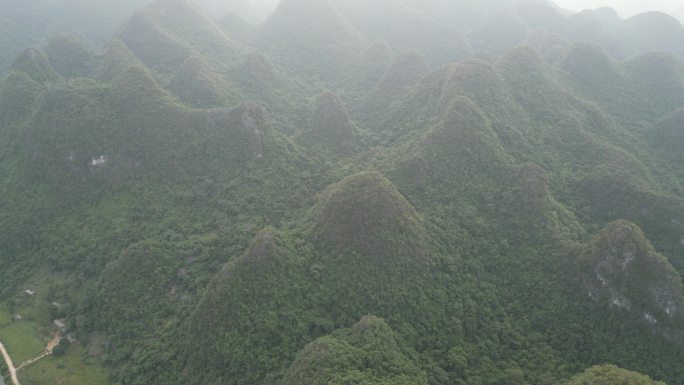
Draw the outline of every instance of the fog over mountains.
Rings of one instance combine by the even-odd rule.
[[[545,0],[306,0],[258,1],[124,0],[0,0],[0,340],[15,364],[22,385],[676,385],[684,384],[684,28],[672,14],[655,11],[629,15],[635,8],[571,11]],[[0,375],[9,385],[13,365],[2,357]]]
[[[677,15],[674,13],[681,5],[681,0],[654,0],[650,1],[632,0],[557,0],[556,3],[562,7],[577,12],[586,9],[594,9],[602,7],[607,7],[614,8],[622,17],[630,17],[636,14],[651,11],[658,11]]]

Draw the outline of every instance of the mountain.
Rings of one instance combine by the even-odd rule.
[[[571,15],[547,1],[485,0],[389,0],[384,2],[325,0],[243,1],[194,3],[188,0],[156,0],[147,4],[73,0],[48,2],[3,2],[0,100],[0,339],[15,362],[25,362],[44,349],[57,319],[69,329],[57,353],[20,369],[20,380],[28,384],[252,384],[275,385],[314,384],[684,384],[684,286],[684,171],[682,154],[684,95],[681,24],[666,14],[648,13],[624,20],[608,7]],[[47,14],[55,20],[34,28]]]
[[[300,352],[282,380],[280,384],[314,384],[322,382],[333,383],[350,378],[376,384],[427,384],[427,376],[416,361],[416,355],[387,324],[384,320],[371,316],[365,316],[350,328],[337,331],[331,336],[321,337],[309,344]],[[365,367],[363,362],[367,360],[381,361],[393,369],[387,370]]]
[[[436,67],[467,57],[470,50],[469,44],[463,36],[456,30],[448,26],[439,23],[411,8],[401,8],[390,20],[384,38],[391,46],[394,51],[398,52],[413,51],[422,52],[430,63]]]
[[[306,135],[308,141],[320,142],[326,146],[332,147],[341,150],[356,134],[356,129],[344,104],[336,95],[329,91],[317,96],[314,109],[309,126],[309,131]]]
[[[307,76],[320,76],[324,79],[332,77],[343,68],[349,60],[360,53],[362,42],[362,37],[341,15],[331,0],[285,0],[280,2],[273,14],[260,26],[256,40],[257,46],[276,56],[281,60],[279,64],[288,69]]]
[[[223,16],[227,14],[232,14],[236,15],[242,19],[252,23],[257,23],[263,20],[266,15],[259,11],[250,0],[233,0],[229,1],[207,0],[201,0],[196,3],[203,7],[210,14],[219,16]]]
[[[644,237],[640,229],[631,223],[619,221],[610,224],[596,236],[589,249],[578,261],[580,269],[584,271],[584,283],[589,296],[596,301],[601,301],[611,306],[639,313],[645,321],[654,325],[658,324],[679,323],[683,320],[680,310],[682,299],[682,279],[665,257],[656,253],[652,246]]]
[[[192,56],[185,60],[169,84],[169,89],[173,92],[186,104],[199,107],[220,107],[226,105],[229,91],[232,87],[224,80],[222,76],[200,57]]]
[[[98,45],[107,41],[127,18],[138,8],[143,6],[149,1],[145,0],[124,0],[113,3],[104,0],[84,1],[71,0],[67,1],[32,0],[21,1],[15,0],[4,0],[1,4],[3,11],[0,19],[0,73],[4,73],[15,56],[28,46],[41,44],[50,39],[53,35],[61,33],[73,33],[84,36],[86,40]]]
[[[668,51],[680,57],[684,56],[684,26],[675,18],[667,14],[656,12],[650,12],[634,16],[627,20],[620,34],[621,40],[630,42],[634,49],[642,52],[647,51]]]
[[[58,35],[50,40],[46,46],[45,51],[49,61],[55,71],[65,77],[73,77],[86,76],[90,74],[94,62],[93,53],[89,51],[85,43],[79,40],[78,37],[67,35]]]
[[[422,243],[425,236],[420,228],[418,216],[414,209],[396,189],[391,182],[378,173],[368,172],[350,176],[336,185],[332,185],[322,192],[314,219],[314,237],[324,248],[330,248],[343,253],[353,253],[377,259],[377,263],[394,263],[384,258],[395,258],[405,254],[409,257],[418,257],[425,253]],[[401,242],[392,242],[393,239]]]
[[[120,32],[118,38],[137,56],[148,66],[156,70],[168,72],[179,68],[187,58],[195,54],[206,56],[224,65],[236,64],[245,50],[221,31],[214,21],[194,4],[186,0],[156,0],[145,8],[137,11]]]

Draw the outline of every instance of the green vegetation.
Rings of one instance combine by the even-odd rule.
[[[46,301],[53,298],[63,300],[61,296],[48,292],[53,290],[58,291],[56,286],[34,287],[36,291],[35,297],[30,298],[24,293],[12,301],[14,309],[0,308],[0,340],[9,352],[15,366],[19,366],[24,362],[41,354],[50,338],[50,334],[53,330],[51,312],[46,309],[55,307]],[[105,385],[110,383],[107,379],[106,369],[93,358],[88,358],[78,342],[72,345],[64,344],[65,348],[69,345],[64,354],[44,358],[22,369],[17,373],[22,384],[32,384],[36,385],[50,383],[68,385],[88,384],[99,385]],[[5,374],[6,383],[11,384],[4,360],[0,360],[0,373]],[[17,319],[17,315],[21,315],[21,319]],[[66,302],[61,305],[67,307]]]
[[[365,172],[347,178],[329,187],[321,193],[314,215],[313,224],[314,238],[326,247],[345,252],[354,252],[364,256],[369,256],[383,262],[403,254],[414,256],[424,253],[424,235],[420,226],[418,216],[415,210],[397,190],[393,184],[379,173]]]
[[[342,102],[336,95],[330,92],[325,92],[317,97],[315,106],[310,125],[310,135],[316,137],[313,142],[327,142],[331,145],[339,146],[354,136],[355,130],[350,116]]]
[[[45,330],[45,325],[43,325],[37,320],[28,319],[19,321],[15,320],[16,314],[12,314],[4,308],[0,314],[1,319],[0,330],[0,340],[8,351],[11,356],[15,366],[17,366],[41,353],[45,346],[47,335],[42,334]]]
[[[684,293],[681,277],[664,256],[656,253],[652,246],[644,237],[640,229],[633,224],[621,220],[610,224],[596,236],[589,248],[578,260],[589,294],[596,300],[606,301],[615,306],[635,311],[651,323],[666,322],[675,322],[681,324],[684,318],[679,309],[684,299]]]
[[[189,106],[200,107],[220,107],[227,104],[228,94],[231,87],[217,74],[199,57],[194,56],[187,59],[180,68],[175,76],[170,83],[169,88],[182,101]]]
[[[94,59],[92,54],[85,45],[78,37],[62,34],[50,40],[45,49],[46,54],[54,70],[58,73],[66,77],[76,77],[89,75],[93,69],[91,67],[94,63]]]
[[[331,79],[339,72],[344,70],[363,43],[362,36],[339,14],[332,0],[285,0],[280,2],[276,10],[259,28],[257,32],[256,44],[258,48],[270,50],[276,54],[279,60],[278,64],[290,70],[294,69],[308,76],[319,76],[326,79]]]
[[[73,34],[62,34],[19,53],[0,84],[0,339],[18,364],[39,354],[51,338],[54,319],[64,320],[74,341],[19,372],[24,384],[228,385],[385,384],[453,385],[654,384],[647,376],[673,384],[684,384],[684,182],[683,151],[684,66],[678,57],[678,27],[656,14],[624,21],[605,9],[567,17],[548,4],[501,2],[422,1],[284,0],[269,20],[253,27],[229,17],[220,24],[188,0],[158,0],[134,13],[111,40],[97,48]],[[628,372],[611,365],[581,371],[598,363],[608,363],[645,373]],[[641,54],[654,47],[670,51]]]
[[[595,366],[572,378],[566,385],[591,385],[595,384],[610,385],[664,385],[663,383],[652,380],[647,376],[619,368],[613,365],[605,365],[603,366]]]
[[[68,351],[63,355],[57,358],[53,357],[47,357],[20,371],[20,379],[22,384],[33,385],[50,384],[69,385],[78,385],[82,384],[97,385],[108,385],[112,383],[107,380],[107,371],[92,358],[85,357],[76,347],[70,347]]]
[[[400,385],[427,385],[427,375],[421,370],[417,362],[417,356],[383,320],[372,316],[365,316],[349,329],[338,330],[330,336],[321,337],[309,344],[299,353],[281,381],[282,385],[299,384],[306,385],[355,383],[359,384]]]

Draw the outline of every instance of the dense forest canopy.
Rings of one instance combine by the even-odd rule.
[[[342,0],[222,1],[158,0],[96,1],[0,0],[0,340],[14,359],[22,384],[199,385],[349,385],[655,385],[684,383],[684,26],[670,14],[653,11],[624,18],[608,7],[574,13],[546,0]],[[61,342],[51,355],[32,362],[54,338]],[[0,375],[10,384],[10,368],[0,359]]]

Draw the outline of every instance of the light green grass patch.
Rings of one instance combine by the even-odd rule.
[[[22,385],[43,385],[47,384],[56,385],[108,385],[106,370],[82,355],[82,350],[75,345],[70,347],[66,354],[60,357],[47,357],[20,371],[19,375]]]
[[[18,366],[23,362],[36,356],[42,352],[49,337],[44,338],[39,324],[33,321],[12,321],[13,315],[4,306],[0,306],[0,340],[7,350],[16,366]]]

